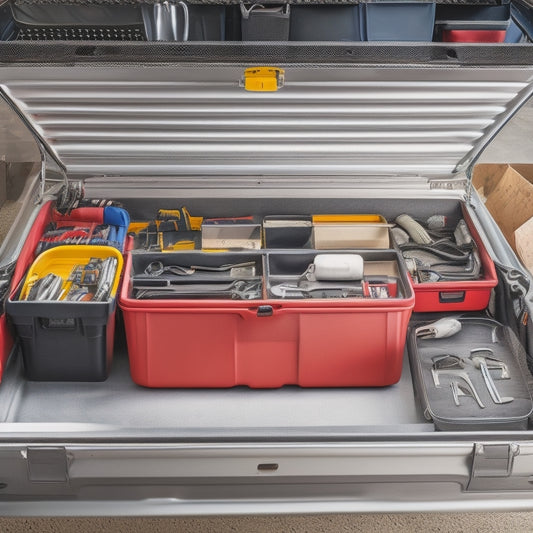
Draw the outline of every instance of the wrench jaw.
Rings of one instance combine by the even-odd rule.
[[[484,410],[485,406],[478,394],[470,377],[466,371],[461,369],[436,369],[433,365],[432,372],[433,379],[436,388],[441,388],[440,379],[440,375],[451,376],[457,383],[458,379],[462,380],[461,384],[468,393],[461,394],[459,386],[452,388],[452,394],[457,393],[457,400],[456,405],[458,405],[459,397],[460,395],[472,396],[480,408]],[[454,394],[454,402],[456,397]],[[466,384],[464,386],[462,382]]]
[[[439,371],[448,370],[460,370],[464,369],[465,365],[463,359],[457,356],[448,354],[443,354],[432,358],[432,366],[431,370],[434,383],[435,387],[438,388],[440,387]]]
[[[447,354],[433,357],[431,371],[434,384],[437,389],[441,387],[440,375],[446,375],[455,378],[450,384],[451,389],[454,401],[457,406],[460,406],[459,397],[463,395],[469,395],[473,397],[481,408],[485,408],[465,368],[467,362],[471,363],[474,367],[480,370],[483,379],[490,396],[494,403],[499,405],[509,403],[513,401],[513,397],[502,397],[499,392],[490,373],[490,368],[501,370],[502,379],[510,379],[509,372],[507,366],[501,361],[492,357],[492,352],[490,349],[482,348],[471,350],[469,359],[467,360],[455,355]]]
[[[495,404],[504,404],[512,402],[515,399],[512,397],[502,397],[499,392],[490,373],[489,367],[487,363],[487,359],[491,359],[488,354],[492,355],[492,351],[488,349],[477,349],[471,351],[470,358],[475,367],[479,369],[482,375],[488,391]],[[505,371],[502,367],[502,375],[507,374],[508,376],[508,370],[505,365]]]
[[[466,383],[459,382],[458,380],[453,379],[450,383],[451,390],[455,405],[459,407],[461,405],[460,400],[460,396],[466,396],[475,399],[475,395],[473,391],[469,387]]]
[[[493,352],[489,349],[475,349],[471,351],[470,358],[479,357],[483,357],[486,365],[489,370],[500,370],[501,374],[496,379],[510,379],[510,373],[506,364],[502,361],[493,357],[492,358]]]

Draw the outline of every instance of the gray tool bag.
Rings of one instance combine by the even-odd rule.
[[[533,407],[533,402],[524,376],[531,378],[527,365],[525,351],[511,329],[491,319],[480,317],[450,317],[429,323],[419,323],[411,328],[408,337],[408,345],[414,384],[426,418],[433,421],[437,430],[526,430]]]

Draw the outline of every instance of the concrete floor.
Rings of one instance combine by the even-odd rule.
[[[93,518],[33,519],[8,518],[0,519],[0,532],[5,533],[37,532],[42,533],[53,533],[72,532],[85,533],[96,531],[138,533],[144,532],[157,533],[171,531],[183,533],[228,533],[232,532],[263,533],[277,532],[300,533],[315,531],[326,533],[354,532],[383,532],[408,533],[420,531],[463,533],[494,533],[498,532],[529,533],[533,530],[533,513],[476,513],[377,515],[341,515],[283,516],[184,518]],[[500,134],[486,151],[480,161],[485,162],[533,163],[533,104],[522,109]]]
[[[533,513],[484,513],[482,514],[438,514],[370,515],[276,516],[244,517],[190,518],[175,518],[107,519],[103,518],[33,519],[5,519],[0,521],[0,532],[5,533],[37,532],[42,533],[87,533],[95,531],[102,531],[116,533],[163,533],[171,531],[182,533],[306,533],[310,532],[333,533],[388,533],[412,533],[418,531],[437,533],[532,533]]]

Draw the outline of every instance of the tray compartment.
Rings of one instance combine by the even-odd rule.
[[[441,40],[445,42],[461,42],[465,43],[486,42],[504,42],[511,18],[510,3],[492,6],[484,5],[439,5],[437,9],[436,18],[437,31],[441,33]]]
[[[479,279],[459,281],[443,281],[420,283],[414,281],[415,301],[415,312],[438,312],[461,311],[473,311],[482,310],[487,307],[492,289],[497,285],[498,281],[495,267],[468,213],[463,209],[462,214],[477,248],[481,265],[481,275]]]
[[[63,214],[54,209],[51,213],[49,227],[44,229],[41,239],[36,249],[36,254],[57,246],[78,244],[99,246],[106,245],[113,246],[123,252],[130,219],[127,211],[121,208],[111,206],[101,207],[84,207],[73,209],[67,213]],[[69,233],[65,233],[72,228],[73,237],[69,237]]]
[[[241,2],[241,9],[242,19],[241,23],[242,37],[242,41],[287,41],[289,37],[289,24],[291,13],[291,9],[288,4],[278,5],[264,5],[260,4],[246,5]]]
[[[364,24],[364,39],[368,41],[432,41],[435,17],[435,2],[381,2],[360,4],[363,13],[362,20]]]
[[[291,13],[289,39],[293,41],[362,41],[361,11],[358,5],[345,6],[331,5],[312,5],[298,6],[291,6]]]

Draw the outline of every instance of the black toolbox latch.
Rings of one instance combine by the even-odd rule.
[[[273,315],[274,311],[272,306],[270,305],[260,305],[257,309],[257,316],[260,317],[269,317]]]

